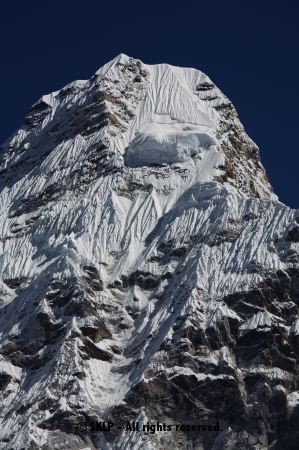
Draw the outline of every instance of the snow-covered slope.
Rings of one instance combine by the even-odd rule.
[[[30,110],[21,128],[1,147],[0,160],[1,188],[0,202],[1,352],[0,368],[1,406],[1,449],[165,449],[172,448],[221,449],[296,448],[298,435],[286,441],[293,423],[299,416],[297,373],[299,349],[298,305],[299,299],[299,214],[278,202],[260,162],[258,148],[246,134],[231,103],[206,75],[198,70],[174,67],[164,64],[150,66],[122,54],[103,67],[89,81],[77,81],[56,92],[42,97]],[[77,424],[110,419],[121,426],[129,420],[176,423],[222,422],[218,433],[174,431],[148,434],[115,430],[111,433],[82,433]]]

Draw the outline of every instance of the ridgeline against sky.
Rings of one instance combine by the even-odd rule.
[[[273,186],[281,201],[293,207],[298,207],[296,188],[298,152],[294,132],[297,128],[299,98],[297,86],[299,77],[298,58],[298,5],[295,1],[267,2],[254,1],[242,3],[235,0],[228,2],[187,2],[183,4],[168,1],[145,4],[133,1],[128,3],[100,2],[95,0],[39,2],[32,0],[28,2],[19,1],[3,4],[0,17],[1,73],[1,118],[0,141],[2,142],[19,127],[29,107],[43,94],[59,88],[74,79],[86,79],[99,67],[122,51],[149,64],[164,62],[175,65],[197,68],[208,74],[235,105],[248,133],[261,148],[261,157]]]

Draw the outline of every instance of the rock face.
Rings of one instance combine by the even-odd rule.
[[[1,415],[0,448],[8,450],[151,449],[242,450],[299,449],[299,398],[298,375],[299,345],[299,213],[280,203],[273,192],[260,161],[258,148],[246,134],[231,103],[205,74],[197,70],[174,67],[165,64],[149,66],[124,54],[102,67],[89,81],[77,81],[56,92],[42,97],[30,110],[22,126],[1,148],[0,159],[1,187],[0,248],[1,349],[0,364]],[[128,421],[144,424],[169,423],[170,430],[144,433],[125,430]],[[112,421],[116,424],[110,432],[95,432],[91,424]],[[77,426],[81,421],[87,425],[86,431]]]

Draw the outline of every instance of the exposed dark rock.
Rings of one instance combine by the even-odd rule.
[[[49,186],[37,195],[24,200],[22,200],[23,204],[12,211],[10,217],[17,217],[35,211],[41,207],[54,200],[65,191],[65,189],[62,183],[56,183]]]
[[[165,254],[169,253],[172,249],[174,245],[175,241],[173,239],[163,242],[158,246],[158,250],[163,253]]]
[[[20,351],[12,352],[9,356],[11,362],[16,366],[27,369],[33,370],[37,370],[43,368],[48,361],[52,358],[53,354],[50,352],[43,354],[26,355]]]
[[[69,433],[70,431],[75,429],[77,424],[83,421],[85,421],[85,417],[77,413],[77,414],[73,412],[69,411],[61,411],[59,410],[54,412],[51,417],[47,419],[40,423],[39,422],[39,427],[45,429],[57,429],[65,431]]]
[[[42,122],[45,118],[50,112],[52,108],[50,105],[45,102],[42,100],[32,106],[29,111],[25,119],[24,124],[30,126],[30,127],[34,127]]]
[[[182,257],[186,256],[186,255],[188,252],[188,248],[186,247],[178,247],[180,248],[176,248],[171,251],[170,256]]]
[[[97,343],[103,339],[109,339],[113,336],[112,335],[111,333],[103,323],[99,324],[101,325],[95,326],[84,326],[80,328],[81,331],[84,336],[88,337],[93,341]]]
[[[246,214],[243,217],[243,219],[247,221],[252,220],[256,220],[258,218],[257,215],[251,212]]]
[[[198,84],[197,83],[196,90],[199,91],[208,91],[214,88],[216,86],[213,83],[209,82],[203,82]]]
[[[292,409],[288,416],[283,419],[279,424],[279,428],[277,430],[277,439],[273,446],[273,450],[298,450],[299,436],[298,424],[299,422],[299,405]],[[285,405],[282,406],[285,408]]]
[[[163,261],[164,257],[164,255],[160,254],[156,254],[158,255],[152,255],[149,259],[148,261],[151,262],[158,262]]]
[[[1,372],[0,375],[0,391],[3,391],[7,387],[10,382],[12,378],[11,375],[8,374],[4,372]]]
[[[94,291],[99,291],[103,290],[103,282],[100,277],[100,275],[98,271],[95,267],[89,266],[85,266],[84,269],[86,274],[83,278],[89,285]]]
[[[145,289],[152,289],[156,287],[160,284],[161,278],[154,275],[148,272],[139,271],[135,271],[128,276],[122,276],[122,280],[124,288],[126,288],[133,285],[137,285],[142,288]]]
[[[241,231],[237,229],[226,229],[228,230],[223,230],[219,231],[216,235],[210,238],[208,243],[210,246],[214,246],[219,245],[225,242],[231,243],[235,241],[240,235]]]
[[[287,235],[287,239],[290,241],[297,242],[299,242],[299,226],[297,226],[290,230]]]
[[[4,283],[10,288],[12,289],[16,289],[20,287],[26,280],[26,277],[16,277],[18,278],[7,279],[3,279]]]
[[[114,282],[109,285],[108,284],[108,288],[115,288],[121,290],[122,290],[122,286],[123,286],[122,282],[118,280],[115,280]]]
[[[163,280],[165,279],[170,280],[173,276],[174,274],[170,272],[164,272],[166,273],[162,274],[161,279]]]
[[[98,359],[104,361],[110,361],[110,363],[113,359],[113,355],[107,351],[99,348],[89,339],[88,338],[84,340],[84,346],[80,347],[83,352],[91,358]]]
[[[72,296],[71,298],[64,307],[64,313],[71,316],[73,315],[79,317],[87,317],[95,315],[96,316],[97,307],[96,306],[88,296],[84,296],[84,294],[77,293],[80,294],[76,296]]]

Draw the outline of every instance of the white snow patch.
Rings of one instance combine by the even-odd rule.
[[[144,123],[141,127],[136,136],[130,144],[125,155],[125,163],[130,167],[137,167],[158,164],[172,164],[185,161],[200,154],[205,151],[216,147],[216,139],[206,132],[206,128],[184,123]]]

